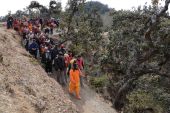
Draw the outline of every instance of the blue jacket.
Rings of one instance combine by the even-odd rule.
[[[39,47],[37,43],[35,42],[34,42],[29,46],[29,50],[36,49],[37,51]]]

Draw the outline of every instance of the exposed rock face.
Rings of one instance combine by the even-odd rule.
[[[17,34],[17,33],[11,30],[7,30],[4,28],[0,28],[0,113],[76,113],[78,112],[75,106],[68,98],[64,93],[62,89],[56,81],[48,76],[36,60],[31,57],[20,44],[20,38]]]

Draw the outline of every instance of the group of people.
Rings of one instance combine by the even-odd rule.
[[[76,96],[79,100],[80,98],[80,84],[83,88],[83,77],[84,61],[81,55],[75,56],[71,51],[67,51],[64,46],[63,44],[57,45],[51,37],[52,37],[53,31],[54,28],[59,26],[59,21],[54,19],[50,19],[44,20],[40,18],[30,19],[29,19],[25,17],[21,20],[17,19],[14,19],[10,16],[7,21],[7,27],[8,29],[12,28],[17,31],[18,31],[21,36],[22,34],[22,44],[29,53],[35,58],[39,60],[40,59],[42,64],[44,64],[45,68],[45,70],[49,75],[53,73],[53,74],[57,76],[57,80],[61,85],[66,86],[69,82],[69,92],[71,93],[76,92]],[[67,81],[69,80],[70,82]]]

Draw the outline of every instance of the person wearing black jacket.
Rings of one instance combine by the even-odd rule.
[[[52,59],[54,60],[57,55],[59,55],[59,50],[57,46],[57,44],[52,50]]]
[[[11,16],[9,16],[7,20],[7,29],[9,29],[13,27],[13,17]]]
[[[54,67],[57,72],[57,81],[62,85],[66,85],[66,81],[64,75],[65,77],[64,73],[65,67],[66,69],[64,57],[60,51],[59,54],[54,60]]]
[[[52,53],[50,48],[48,48],[48,49],[45,53],[45,69],[48,74],[51,74],[52,72],[52,54],[50,53]]]

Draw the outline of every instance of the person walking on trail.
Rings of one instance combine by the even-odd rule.
[[[80,94],[80,80],[81,72],[78,68],[77,62],[75,61],[74,61],[72,69],[70,71],[70,78],[69,89],[69,93],[72,94],[75,92],[76,93],[76,97],[77,99],[81,99]]]
[[[57,71],[57,81],[62,85],[66,85],[66,80],[64,76],[64,71],[66,67],[65,66],[64,56],[63,56],[61,52],[59,52],[59,55],[55,58],[54,63],[55,70]]]
[[[28,27],[31,32],[33,29],[32,23],[29,21],[28,22]]]
[[[69,62],[73,59],[73,55],[71,51],[68,51],[69,58]]]
[[[52,61],[51,48],[49,46],[45,53],[45,69],[48,74],[52,74]]]
[[[65,53],[64,56],[65,65],[64,76],[67,84],[67,77],[68,79],[67,72],[67,71],[69,63],[69,55]]]
[[[41,18],[40,17],[39,22],[41,26],[41,31],[43,28],[43,19]]]
[[[13,28],[13,22],[14,20],[12,16],[10,15],[7,20],[7,29]]]
[[[44,31],[45,34],[49,34],[50,32],[50,28],[47,26],[45,26]]]
[[[77,60],[75,56],[74,57],[73,53],[71,58],[73,59],[69,59],[68,70],[67,71],[67,75],[70,77],[69,75],[70,73],[71,68],[72,70],[73,64],[76,60]]]
[[[27,34],[29,33],[29,29],[25,26],[22,33],[23,37],[22,40],[22,44],[26,49],[27,47],[27,40],[28,36],[27,38],[28,35]]]
[[[17,19],[15,19],[13,23],[13,26],[15,31],[19,31],[19,27],[18,29],[19,26],[19,23]]]
[[[54,25],[55,23],[56,27],[59,27],[59,19],[55,20],[54,21]]]
[[[13,17],[10,15],[7,20],[7,29],[9,29],[13,27]]]
[[[29,46],[29,51],[36,59],[37,57],[37,53],[39,48],[38,44],[37,44],[35,39],[33,39],[33,43]]]
[[[77,61],[78,67],[81,71],[82,73],[84,69],[84,61],[81,55],[78,55]],[[84,87],[83,81],[83,77],[81,75],[80,78],[80,83],[81,87]]]
[[[45,59],[46,61],[45,54],[46,50],[47,52],[48,47],[46,47],[45,43],[44,43],[40,45],[40,53],[41,59],[41,63],[45,64]]]
[[[59,52],[58,45],[54,45],[56,46],[52,49],[52,59],[54,60],[57,55],[59,55]]]
[[[66,48],[65,50],[63,43],[60,47],[60,50],[59,51],[64,55],[66,52]]]

